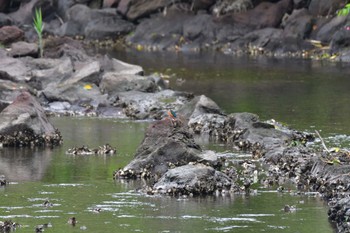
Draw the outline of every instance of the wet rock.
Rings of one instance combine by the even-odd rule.
[[[178,109],[189,101],[193,97],[185,93],[177,92],[170,90],[163,90],[155,93],[149,93],[136,91],[120,92],[115,98],[115,100],[112,105],[116,107],[123,107],[125,115],[132,119],[161,119],[166,109]]]
[[[334,17],[327,22],[323,24],[322,25],[317,31],[316,34],[316,39],[326,44],[329,44],[331,41],[334,34],[340,29],[345,26],[346,20],[347,22],[346,17]]]
[[[115,177],[123,178],[150,177],[158,178],[168,171],[170,167],[176,167],[188,164],[190,162],[195,162],[202,159],[199,155],[201,151],[200,147],[195,143],[192,135],[188,131],[187,127],[183,125],[179,122],[175,125],[173,121],[169,118],[164,119],[154,123],[147,129],[144,140],[138,149],[133,160],[121,170],[115,172]]]
[[[126,37],[126,43],[133,45],[140,45],[142,49],[153,50],[175,50],[176,46],[180,46],[183,42],[181,38],[183,30],[183,25],[185,25],[188,20],[193,17],[192,13],[185,12],[175,9],[169,9],[166,15],[158,14],[151,18],[142,20],[142,22],[138,25],[133,34]]]
[[[126,15],[129,20],[134,21],[138,19],[143,17],[147,17],[151,14],[163,9],[163,8],[168,6],[171,2],[166,0],[141,0],[137,1],[131,1]]]
[[[16,26],[4,26],[0,28],[0,43],[3,44],[9,44],[19,40],[23,39],[24,35],[24,32]]]
[[[19,57],[28,56],[37,57],[38,55],[38,45],[34,43],[29,43],[21,41],[20,42],[12,43],[11,45],[11,49],[9,53],[10,56],[15,57]]]
[[[331,53],[336,53],[340,51],[345,50],[350,47],[350,26],[344,26],[344,27],[339,29],[333,36],[330,45],[330,49]]]
[[[213,194],[217,190],[221,191],[224,190],[230,190],[232,182],[231,179],[224,174],[216,170],[211,167],[201,164],[189,164],[183,166],[177,167],[169,170],[154,184],[153,188],[154,192],[159,193],[177,196],[178,195],[198,195]]]
[[[16,99],[15,101],[3,110],[0,114],[1,123],[0,126],[0,141],[3,146],[48,146],[59,145],[62,141],[61,135],[49,122],[45,115],[44,111],[38,102],[27,92],[22,92]]]

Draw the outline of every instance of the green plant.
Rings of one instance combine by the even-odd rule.
[[[43,46],[42,35],[44,27],[42,19],[42,13],[41,8],[35,10],[35,16],[33,18],[33,24],[34,28],[36,31],[38,35],[38,41],[39,47],[40,57],[43,57]]]
[[[338,16],[347,16],[350,12],[350,3],[349,3],[347,4],[346,4],[344,8],[338,10],[337,13]]]

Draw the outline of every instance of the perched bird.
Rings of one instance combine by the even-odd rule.
[[[169,109],[167,113],[168,115],[171,119],[175,120],[177,116],[175,112],[176,111],[170,110]]]

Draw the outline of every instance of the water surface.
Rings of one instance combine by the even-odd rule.
[[[148,196],[137,192],[144,184],[140,181],[113,181],[112,176],[113,171],[126,165],[131,159],[136,149],[143,137],[147,122],[127,122],[108,119],[56,118],[52,120],[62,133],[64,140],[63,146],[51,150],[43,149],[10,149],[4,148],[0,150],[1,173],[5,175],[11,183],[5,187],[0,187],[0,220],[10,219],[23,225],[16,232],[34,232],[35,227],[40,224],[51,223],[45,232],[207,232],[303,232],[307,233],[317,228],[319,233],[327,233],[334,231],[327,219],[327,208],[321,200],[317,197],[298,196],[288,192],[283,194],[264,189],[259,189],[256,195],[211,196],[204,198],[175,198],[163,196]],[[66,150],[73,146],[89,145],[94,148],[107,142],[119,149],[116,156],[77,156],[64,154]],[[297,206],[297,211],[293,213],[286,213],[282,210],[286,204]],[[67,222],[70,217],[75,217],[78,221],[75,227],[71,226]],[[46,207],[42,204],[48,199],[53,206]],[[95,209],[102,209],[99,213]]]

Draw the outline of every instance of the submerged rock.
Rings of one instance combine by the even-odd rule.
[[[0,114],[0,143],[4,146],[52,146],[61,144],[62,138],[60,134],[48,120],[43,109],[36,99],[27,92],[24,91],[17,97],[15,101],[4,109]]]

